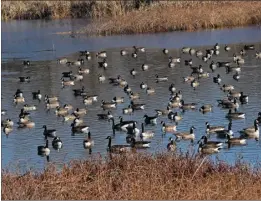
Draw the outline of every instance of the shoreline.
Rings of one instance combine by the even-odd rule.
[[[122,34],[155,33],[177,31],[192,31],[208,29],[214,29],[240,27],[251,25],[260,25],[261,19],[261,2],[257,1],[249,2],[243,2],[239,1],[229,2],[224,1],[218,2],[194,2],[178,1],[164,2],[152,0],[147,3],[142,2],[142,0],[128,1],[121,1],[82,2],[78,1],[59,2],[51,1],[34,1],[32,3],[25,1],[14,2],[10,1],[5,1],[1,2],[2,6],[2,20],[15,19],[54,19],[77,18],[91,18],[93,23],[75,32],[81,34],[85,34],[89,36],[94,35],[98,36]],[[140,2],[137,9],[137,2]]]
[[[200,199],[261,199],[261,185],[260,181],[261,175],[260,166],[253,172],[245,162],[238,161],[233,165],[229,165],[222,161],[214,162],[204,157],[197,155],[170,153],[157,154],[155,157],[150,154],[132,153],[134,154],[120,155],[108,158],[104,161],[99,157],[84,161],[74,161],[68,166],[65,165],[59,173],[51,166],[41,173],[36,174],[29,172],[23,175],[19,175],[7,172],[2,170],[2,199],[85,199],[89,200],[96,199]]]

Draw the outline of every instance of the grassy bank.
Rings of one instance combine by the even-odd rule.
[[[145,154],[133,154],[135,155],[120,156],[104,161],[98,158],[87,161],[76,161],[63,168],[61,172],[56,172],[52,166],[42,173],[38,174],[29,173],[21,176],[2,171],[2,199],[97,199],[261,199],[261,171],[251,172],[247,165],[241,163],[231,166],[221,162],[214,163],[205,158],[197,156],[193,157],[186,155],[159,154],[155,157]]]

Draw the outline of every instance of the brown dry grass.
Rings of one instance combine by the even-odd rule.
[[[153,156],[146,154],[134,154],[126,156],[121,155],[104,161],[99,158],[94,158],[88,161],[75,161],[58,172],[52,167],[46,169],[43,173],[35,174],[29,172],[22,176],[2,171],[2,199],[80,199],[150,199],[235,199],[261,199],[261,173],[260,169],[254,172],[249,169],[249,166],[240,162],[233,166],[228,165],[223,162],[214,163],[209,160],[204,160],[202,157],[176,154],[160,154]]]
[[[234,1],[226,2],[222,1],[212,2],[187,2],[183,1],[179,2],[167,2],[155,3],[150,6],[145,6],[139,9],[128,12],[121,16],[113,16],[99,21],[98,26],[88,27],[80,31],[80,33],[86,33],[90,35],[134,34],[135,33],[149,33],[164,32],[182,30],[193,31],[201,29],[208,29],[240,26],[258,24],[261,22],[261,2],[248,1]]]

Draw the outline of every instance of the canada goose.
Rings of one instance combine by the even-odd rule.
[[[87,109],[83,108],[78,109],[80,108],[76,108],[76,110],[72,113],[75,114],[77,116],[82,116],[87,114]]]
[[[201,141],[199,144],[198,152],[204,154],[210,154],[217,153],[219,152],[221,148],[220,147],[216,147],[204,146],[204,145]]]
[[[112,102],[119,103],[124,103],[124,97],[117,97],[115,96],[112,100]]]
[[[168,77],[160,77],[157,75],[155,75],[157,84],[159,82],[164,82],[168,81]]]
[[[241,65],[245,63],[244,59],[242,57],[241,59],[237,59],[236,62],[237,65]]]
[[[225,135],[233,136],[232,125],[232,121],[230,121],[228,125],[228,129],[226,130],[227,129],[219,130],[216,129],[216,131],[214,131],[217,135],[219,138],[223,138],[227,136]],[[212,130],[214,130],[213,128]]]
[[[222,100],[217,100],[219,106],[222,106],[224,104],[231,103],[233,99],[232,97],[228,96],[228,97]]]
[[[261,59],[261,52],[256,52],[255,55],[256,59]]]
[[[171,85],[169,87],[169,91],[172,93],[174,93],[176,90],[175,86],[172,82]]]
[[[245,113],[241,112],[233,112],[233,114],[231,109],[229,109],[229,111],[226,116],[226,118],[233,119],[244,119],[245,117]]]
[[[22,115],[24,116],[20,116],[19,119],[19,123],[26,123],[30,121],[30,120],[29,116]]]
[[[29,117],[30,115],[31,114],[27,112],[22,108],[20,111],[19,117],[24,116]]]
[[[132,53],[132,57],[134,58],[137,58],[137,52],[136,51]]]
[[[199,111],[203,113],[210,112],[212,111],[213,107],[213,106],[209,104],[206,104],[202,106],[199,110]]]
[[[127,108],[123,108],[122,110],[123,114],[129,114],[133,113],[133,109],[131,105],[130,104]]]
[[[226,72],[227,74],[231,72],[241,72],[241,67],[239,66],[230,66],[226,67]]]
[[[162,126],[162,130],[161,128],[162,132],[166,133],[167,132],[173,132],[171,133],[176,132],[176,125],[167,125],[165,122],[161,121]]]
[[[239,73],[237,72],[233,75],[233,79],[237,81],[239,81],[240,77]]]
[[[19,77],[19,81],[22,82],[30,82],[30,77],[29,76],[27,77]]]
[[[98,62],[99,67],[102,68],[106,69],[108,67],[108,63],[106,62],[106,58],[104,58],[102,62]]]
[[[171,62],[169,62],[168,65],[169,68],[174,68],[175,67],[175,63]]]
[[[34,122],[29,120],[29,121],[24,122],[26,123],[18,123],[19,127],[18,125],[18,128],[29,128],[30,129],[35,127],[35,123]]]
[[[257,119],[254,121],[254,126],[252,127],[245,128],[239,132],[241,133],[239,134],[242,134],[250,138],[255,138],[257,142],[259,138],[259,127],[258,125],[259,123]]]
[[[124,92],[126,93],[130,93],[131,91],[131,89],[128,84],[124,87]]]
[[[93,99],[89,97],[85,97],[83,100],[83,102],[85,105],[89,105],[93,104]]]
[[[90,54],[90,52],[86,50],[84,51],[79,51],[80,55],[81,56],[85,56]]]
[[[136,141],[136,140],[133,136],[131,139],[131,147],[134,148],[138,149],[141,148],[149,148],[150,146],[151,141],[142,141],[144,140],[140,141]]]
[[[240,55],[244,56],[246,53],[247,52],[243,49],[241,49],[240,54]]]
[[[220,49],[220,47],[218,43],[217,42],[214,46],[215,51],[216,50]]]
[[[202,60],[206,63],[208,61],[208,57],[206,56],[202,56]]]
[[[255,46],[253,45],[245,45],[244,48],[244,50],[254,50],[255,48]]]
[[[183,47],[182,49],[182,53],[189,53],[189,52],[191,48],[187,47]]]
[[[213,82],[218,84],[219,86],[221,82],[220,74],[217,74],[217,77],[213,77]]]
[[[224,91],[229,91],[234,90],[234,86],[232,85],[228,85],[224,84],[220,89]]]
[[[177,147],[176,142],[173,142],[175,141],[171,138],[169,138],[170,141],[167,145],[167,150],[170,151],[175,151]]]
[[[181,101],[177,100],[173,100],[169,102],[168,105],[169,107],[173,108],[182,107],[182,105]]]
[[[68,110],[64,108],[62,108],[59,106],[57,106],[55,112],[56,115],[59,116],[66,116],[68,114]]]
[[[172,120],[176,122],[181,121],[182,120],[182,116],[178,115],[178,114],[176,111],[175,113],[171,111],[170,111],[168,115],[168,119]]]
[[[30,65],[30,61],[28,59],[27,61],[23,61],[23,65],[28,66]]]
[[[81,74],[75,74],[71,76],[71,80],[80,81],[84,80],[83,79],[83,75]]]
[[[164,54],[168,54],[169,53],[168,49],[165,48],[162,50]]]
[[[106,79],[104,75],[99,74],[98,77],[98,81],[101,83],[105,81]]]
[[[143,116],[145,124],[151,124],[156,125],[157,123],[157,121],[158,115],[153,116],[149,116],[146,114]]]
[[[16,91],[14,96],[15,98],[18,97],[23,97],[23,93],[20,89],[16,89],[18,90]]]
[[[200,57],[204,54],[203,53],[201,50],[197,50],[199,51],[196,51],[195,55],[196,53],[196,57]]]
[[[134,122],[133,121],[132,125],[125,126],[121,126],[121,130],[125,131],[127,134],[132,135],[136,135],[136,136],[140,135],[140,128],[139,130],[136,126],[136,123]]]
[[[75,126],[75,123],[72,123],[71,126],[72,128],[71,129],[72,133],[88,133],[89,131],[89,126],[85,125],[81,125]]]
[[[139,103],[134,103],[132,100],[130,103],[131,107],[135,110],[144,110],[145,108],[145,104]]]
[[[83,141],[83,145],[85,149],[86,149],[90,148],[94,146],[94,140],[92,140],[91,135],[90,131],[89,133],[88,131],[88,137],[84,140]]]
[[[80,66],[80,65],[84,64],[84,60],[82,59],[78,59],[77,61],[73,61],[71,64],[76,66]]]
[[[45,125],[41,128],[44,128],[44,130],[43,134],[47,140],[47,137],[51,137],[52,138],[56,137],[56,130],[55,129],[51,129],[47,130],[47,126]]]
[[[37,110],[37,107],[34,105],[28,106],[30,105],[26,104],[23,106],[24,111],[33,111]]]
[[[191,83],[191,88],[192,86],[195,91],[197,86],[198,87],[200,85],[199,81],[195,80],[194,79]]]
[[[206,49],[206,54],[209,54],[211,57],[214,53],[215,49]]]
[[[1,115],[6,115],[7,114],[7,110],[2,109],[1,111]]]
[[[109,136],[105,139],[108,139],[108,142],[107,151],[111,153],[118,153],[118,154],[127,152],[131,151],[131,146],[129,145],[111,145],[111,136]]]
[[[189,53],[191,56],[195,54],[196,50],[192,48],[189,50]]]
[[[198,144],[202,139],[204,143],[204,146],[211,147],[215,147],[213,148],[217,147],[221,147],[220,148],[223,146],[223,142],[215,141],[208,141],[208,140],[207,136],[202,136],[200,140],[199,139]]]
[[[122,126],[124,125],[122,124],[121,122],[116,124],[115,125],[115,121],[114,118],[111,118],[110,121],[112,121],[112,129],[114,134],[115,132],[115,130],[120,131]],[[130,124],[126,124],[125,126],[128,126]]]
[[[117,103],[115,102],[105,102],[103,99],[102,102],[101,106],[103,109],[103,110],[107,109],[116,108]]]
[[[38,155],[44,155],[48,156],[50,154],[50,150],[48,146],[48,140],[46,140],[46,145],[44,146],[39,146],[37,147],[38,153]]]
[[[118,83],[118,85],[121,85],[119,86],[124,87],[128,84],[126,80],[124,79],[120,79]]]
[[[226,129],[225,128],[224,126],[210,126],[209,122],[204,123],[206,124],[206,132],[209,133],[213,133],[217,131],[221,131]]]
[[[241,95],[241,93],[233,90],[229,90],[228,93],[229,91],[228,96],[230,96],[234,98],[239,98]]]
[[[111,113],[111,111],[109,111],[105,114],[97,114],[98,118],[104,120],[108,120],[114,117],[113,116]]]
[[[240,138],[234,138],[236,137],[231,138],[231,136],[227,135],[226,134],[227,139],[226,143],[228,144],[228,148],[230,148],[232,144],[233,145],[246,145],[247,143],[247,139],[239,137]]]
[[[190,67],[192,70],[191,77],[194,73],[195,74],[203,73],[204,72],[202,66],[203,65],[199,65],[199,67]]]
[[[188,77],[183,77],[183,81],[186,82],[191,82],[195,80],[195,77],[191,76],[186,76]]]
[[[86,69],[88,68],[84,69],[80,67],[78,69],[78,73],[81,74],[89,74],[90,73],[90,69]]]
[[[137,73],[137,70],[136,72],[134,68],[130,71],[130,73],[134,78]]]
[[[64,87],[65,86],[71,86],[75,85],[74,81],[72,80],[66,80],[65,82],[64,78],[61,78],[62,82],[62,86]]]
[[[58,150],[62,148],[63,144],[61,139],[59,138],[61,137],[56,137],[58,136],[54,137],[53,142],[52,140],[52,145],[54,149],[58,149]]]
[[[188,59],[190,60],[186,60],[184,61],[186,66],[189,66],[187,65],[192,66],[192,62],[193,64],[192,59]]]
[[[147,84],[146,85],[143,81],[140,85],[141,90],[142,89],[146,89],[148,87]]]
[[[220,68],[221,67],[230,67],[231,63],[232,62],[217,62],[216,65],[218,65],[216,66]]]
[[[13,128],[9,126],[5,126],[3,129],[3,131],[6,135],[10,134],[13,130]]]
[[[52,102],[48,101],[46,104],[46,107],[49,111],[49,109],[58,108],[56,107],[60,106],[59,102]]]
[[[129,126],[127,127],[132,127],[134,123],[136,126],[137,122],[137,121],[130,120],[128,121],[123,121],[123,117],[121,116],[119,116],[121,127],[123,126],[124,127]]]
[[[64,119],[64,121],[73,121],[77,116],[73,113],[68,115],[67,115],[63,117]]]
[[[83,85],[81,89],[73,89],[74,95],[76,96],[80,96],[85,95],[85,88]]]
[[[36,99],[41,100],[42,96],[40,92],[40,90],[36,91],[38,92],[32,92],[33,98],[34,99]]]
[[[25,101],[24,97],[15,97],[13,100],[13,102],[17,104],[18,103],[24,103]]]
[[[224,49],[226,50],[224,51],[230,51],[231,49],[231,47],[230,47],[226,45],[225,45]]]
[[[69,78],[73,75],[72,71],[68,71],[70,72],[63,72],[62,75],[63,78],[67,78],[65,77]]]
[[[11,119],[5,119],[7,120],[2,120],[1,122],[1,126],[6,127],[11,127],[15,124],[14,123]]]
[[[121,50],[120,52],[121,56],[123,56],[127,55],[128,52],[125,50]]]
[[[86,99],[90,99],[94,102],[97,102],[98,100],[98,95],[90,95],[83,97]]]
[[[236,62],[238,60],[243,58],[240,56],[235,55],[237,54],[233,54],[233,61]]]
[[[131,91],[130,90],[129,97],[131,100],[139,99],[140,97],[139,93],[135,93]]]
[[[212,71],[213,73],[217,68],[217,64],[214,63],[214,61],[212,61],[209,66],[209,67]]]
[[[240,95],[239,99],[242,104],[244,103],[248,103],[248,96],[243,94],[243,92],[239,92],[241,93],[241,97]]]
[[[197,104],[195,103],[186,103],[185,105],[184,100],[182,100],[180,101],[181,105],[180,108],[184,109],[182,110],[187,109],[195,109]]]
[[[102,52],[97,52],[96,55],[97,58],[106,58],[107,56],[107,55],[106,51],[100,51]]]
[[[169,62],[171,63],[175,63],[173,64],[178,63],[182,62],[181,61],[181,58],[180,57],[172,58],[174,57],[169,57]]]
[[[166,110],[161,110],[157,109],[155,110],[158,116],[162,116],[160,115],[164,116],[162,115],[168,115],[171,111],[170,107],[168,105]]]
[[[150,95],[150,94],[154,94],[155,93],[155,89],[150,87],[147,87],[146,92],[146,93]]]
[[[204,73],[199,73],[198,76],[200,78],[207,78],[211,75],[207,72],[202,72]]]
[[[73,126],[76,127],[77,127],[83,124],[83,119],[81,119],[78,115],[73,121]]]
[[[149,69],[149,65],[147,64],[142,64],[142,66],[141,67],[143,71],[147,71]]]
[[[49,102],[47,101],[51,102],[55,102],[58,101],[58,97],[54,96],[50,97],[47,95],[45,95],[45,102]]]
[[[150,138],[154,136],[155,132],[148,130],[145,131],[144,128],[144,123],[141,124],[142,130],[142,131],[140,135],[141,138]]]
[[[143,47],[139,47],[133,46],[135,52],[139,52],[137,51],[141,52],[145,52],[145,48]]]
[[[91,60],[91,56],[89,52],[88,53],[85,57],[87,61]]]
[[[233,102],[227,102],[222,104],[222,107],[225,108],[238,108],[239,106],[239,105],[236,100],[236,97]]]
[[[176,137],[176,139],[191,140],[191,142],[193,142],[195,138],[194,129],[197,129],[193,126],[192,125],[189,132],[178,132],[174,134]]]

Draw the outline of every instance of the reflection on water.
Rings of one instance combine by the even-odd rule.
[[[90,68],[90,74],[85,76],[83,82],[77,82],[75,86],[62,88],[60,79],[63,72],[72,70],[75,74],[79,69],[74,66],[66,66],[57,64],[56,60],[50,61],[34,61],[30,67],[21,66],[21,61],[2,63],[2,108],[7,110],[7,114],[4,118],[10,117],[14,122],[18,122],[18,115],[23,104],[15,106],[12,102],[13,95],[17,88],[23,90],[27,105],[37,105],[37,111],[30,113],[37,126],[33,129],[16,129],[7,137],[2,131],[2,164],[4,168],[10,163],[19,163],[19,167],[32,167],[40,170],[47,164],[46,159],[37,155],[37,146],[45,144],[42,126],[46,124],[49,129],[56,129],[63,142],[63,148],[58,152],[51,147],[50,161],[59,165],[74,159],[85,159],[90,157],[89,152],[83,148],[83,141],[87,135],[81,134],[71,135],[70,123],[63,122],[62,118],[56,117],[53,110],[47,113],[44,103],[32,99],[32,92],[40,90],[42,94],[55,95],[59,96],[62,105],[67,103],[80,108],[84,107],[81,97],[75,97],[72,90],[84,86],[89,95],[99,94],[98,102],[86,107],[88,111],[83,121],[89,126],[95,145],[92,150],[93,155],[99,153],[103,155],[106,153],[107,142],[106,137],[112,135],[111,122],[98,120],[97,114],[103,112],[100,106],[101,100],[110,101],[114,96],[125,97],[125,103],[119,105],[112,112],[117,122],[119,116],[123,116],[126,120],[136,120],[140,129],[144,114],[151,116],[155,114],[155,109],[165,109],[169,99],[168,87],[173,82],[176,88],[182,91],[185,102],[196,102],[199,107],[204,104],[213,104],[213,112],[203,114],[196,111],[186,111],[183,115],[183,119],[178,125],[178,131],[188,131],[191,126],[197,127],[195,145],[187,141],[178,141],[178,147],[183,151],[190,149],[194,150],[198,149],[196,143],[205,132],[205,122],[207,121],[214,125],[222,125],[227,127],[228,121],[225,117],[227,110],[223,110],[217,107],[217,99],[223,98],[226,94],[220,90],[218,85],[213,84],[213,76],[219,73],[222,79],[222,83],[233,84],[237,91],[242,91],[249,96],[249,104],[240,106],[239,110],[246,113],[246,119],[233,121],[232,129],[238,135],[237,131],[252,125],[260,108],[261,93],[260,88],[261,81],[260,77],[261,71],[260,60],[254,59],[254,51],[245,56],[245,63],[242,68],[240,82],[234,80],[231,74],[226,74],[225,69],[221,67],[207,79],[202,79],[200,85],[195,91],[187,84],[183,82],[183,77],[191,73],[189,67],[182,64],[172,68],[168,68],[168,56],[163,54],[161,49],[148,49],[146,53],[141,54],[135,59],[129,55],[124,57],[120,57],[120,48],[108,49],[108,70],[104,70],[98,67],[94,52],[91,53],[94,59],[85,62],[84,67]],[[135,111],[134,115],[123,115],[121,110],[130,104],[128,96],[124,93],[122,88],[109,85],[107,80],[102,85],[98,81],[98,76],[101,72],[107,78],[119,75],[125,78],[134,92],[140,93],[141,97],[139,102],[146,103],[145,111]],[[260,143],[250,139],[247,146],[240,146],[222,150],[218,155],[219,159],[233,163],[237,155],[242,156],[245,160],[254,164],[260,159]],[[171,134],[162,134],[159,122],[163,121],[170,123],[167,117],[160,117],[156,126],[147,125],[145,129],[156,131],[149,151],[165,151],[168,140]],[[233,61],[233,53],[241,51],[242,45],[231,45],[232,51],[228,53],[221,50],[221,55],[213,58],[214,61]],[[112,143],[121,144],[126,144],[126,134],[117,131]],[[140,82],[145,82],[156,90],[156,94],[148,95],[139,86]],[[170,81],[162,83],[155,83],[155,74],[168,77]],[[205,71],[210,72],[209,63],[203,65],[201,60],[193,57],[194,66],[202,64]],[[172,49],[169,55],[176,56],[181,56],[182,60],[189,59],[189,55],[180,54],[180,51]],[[16,79],[20,76],[31,76],[31,83],[19,83]],[[140,66],[146,62],[151,68],[143,73]],[[134,79],[130,74],[131,68],[135,68],[139,72]],[[72,60],[78,58],[77,53],[68,57]],[[260,51],[260,44],[256,44],[256,48]],[[216,136],[212,134],[211,139],[216,140]]]

